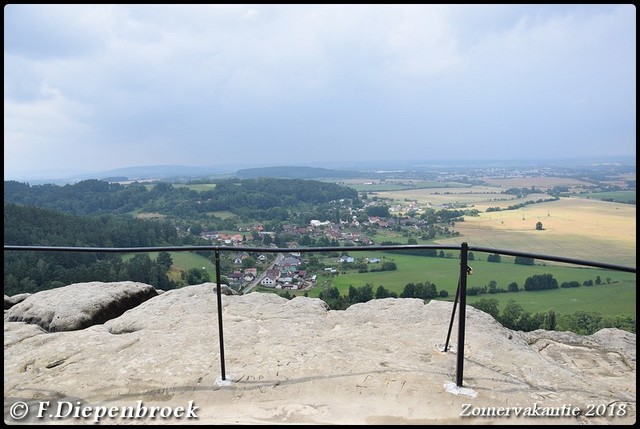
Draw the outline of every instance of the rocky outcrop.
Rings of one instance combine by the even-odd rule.
[[[21,302],[29,296],[32,295],[29,293],[24,293],[20,294],[14,295],[10,297],[6,295],[4,295],[4,310],[6,310],[18,303]]]
[[[103,323],[122,314],[126,311],[159,294],[153,287],[142,283],[126,281],[109,283],[98,282],[80,283],[43,291],[33,294],[17,304],[11,307],[5,316],[8,321],[15,322],[24,322],[38,325],[47,331],[52,332],[76,330]]]
[[[635,423],[636,335],[611,328],[590,336],[544,331],[525,333],[506,329],[485,313],[468,306],[464,355],[464,386],[455,386],[457,363],[457,329],[452,333],[449,352],[442,352],[452,310],[451,302],[387,298],[354,305],[343,311],[332,311],[319,299],[300,297],[288,300],[273,294],[222,295],[223,351],[220,347],[216,292],[210,283],[167,291],[102,324],[71,332],[47,333],[34,324],[5,321],[4,385],[6,422],[16,423],[9,413],[16,402],[32,410],[19,422],[34,423],[93,423],[92,418],[56,418],[55,414],[36,415],[39,406],[47,400],[51,409],[60,404],[94,407],[170,406],[175,407],[198,406],[197,419],[160,419],[160,423],[245,424],[628,424]],[[102,418],[101,423],[156,424],[158,419],[129,419],[117,416]],[[563,407],[580,408],[583,412],[566,416],[539,415],[540,409],[559,410]],[[497,408],[521,411],[517,417],[494,414]],[[594,415],[586,415],[591,406]]]
[[[142,283],[128,282],[105,283],[97,282],[75,284],[46,291],[39,292],[35,298],[9,312],[5,312],[5,320],[16,322],[23,321],[27,323],[37,324],[45,330],[52,332],[76,330],[103,323],[120,315],[150,298],[166,292]],[[27,293],[10,296],[4,295],[4,309],[7,311],[33,294]],[[221,294],[228,295],[238,295],[236,291],[223,284],[221,290]],[[204,283],[203,286],[210,287],[214,292],[218,286],[214,283]]]

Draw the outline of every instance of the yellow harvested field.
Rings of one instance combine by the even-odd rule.
[[[462,235],[456,239],[442,240],[440,244],[460,243],[465,241],[471,245],[536,253],[630,266],[636,267],[636,206],[632,205],[573,198],[565,198],[558,201],[529,205],[517,210],[482,213],[477,217],[465,216],[465,222],[456,223],[455,228]],[[544,230],[536,230],[536,222],[541,222]]]
[[[556,201],[530,204],[516,210],[503,210],[509,206],[524,202],[551,198],[544,194],[531,194],[523,198],[491,192],[500,192],[499,188],[475,187],[470,188],[457,188],[427,189],[377,193],[381,197],[392,198],[401,201],[405,199],[417,200],[420,205],[432,204],[437,210],[445,203],[466,203],[468,208],[477,208],[481,213],[477,216],[465,216],[465,221],[456,223],[454,228],[461,236],[448,239],[438,240],[437,244],[459,244],[465,241],[471,246],[535,253],[636,267],[636,205],[579,198],[562,198]],[[484,212],[487,207],[502,207],[501,211]],[[536,222],[541,222],[544,230],[536,230]]]
[[[468,208],[475,208],[481,211],[485,211],[489,207],[496,207],[505,208],[532,200],[547,199],[552,198],[548,195],[544,194],[530,194],[522,198],[512,195],[501,193],[505,190],[495,187],[477,186],[470,188],[436,188],[378,192],[369,194],[401,201],[410,200],[417,201],[419,205],[425,206],[430,206],[437,209],[442,207],[446,204],[466,204]]]

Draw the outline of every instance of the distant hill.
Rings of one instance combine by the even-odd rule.
[[[121,168],[100,173],[96,173],[88,176],[103,180],[108,179],[125,177],[129,180],[172,179],[185,179],[211,177],[215,176],[219,178],[221,171],[212,167],[194,167],[171,165],[165,165],[163,166],[138,166]],[[230,175],[233,173],[226,173]]]
[[[262,167],[239,169],[232,167],[194,167],[174,165],[159,165],[155,166],[134,166],[121,168],[100,172],[77,174],[64,177],[52,178],[19,178],[18,181],[25,181],[33,185],[50,183],[51,184],[61,184],[76,183],[84,180],[95,179],[111,182],[142,181],[159,181],[184,182],[196,179],[219,179],[235,177],[242,179],[265,177],[284,179],[342,179],[360,177],[364,177],[364,173],[353,170],[337,170],[317,167],[285,166]]]
[[[337,170],[314,167],[290,166],[276,166],[272,167],[268,167],[241,169],[236,172],[237,178],[249,178],[268,177],[279,178],[302,179],[330,179],[340,178],[344,179],[348,178],[363,177],[362,173],[357,171],[343,170]]]
[[[11,180],[16,180],[22,182],[26,182],[32,185],[49,184],[63,185],[64,184],[71,184],[86,180],[95,179],[110,182],[143,181],[159,181],[182,182],[197,179],[216,179],[233,177],[236,168],[214,167],[195,167],[175,165],[158,165],[156,166],[133,166],[98,172],[93,172],[70,174],[66,175],[56,174],[35,176],[37,175],[28,175],[16,177]]]

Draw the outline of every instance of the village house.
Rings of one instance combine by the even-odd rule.
[[[266,275],[260,282],[261,285],[267,287],[274,287],[274,286],[276,283],[277,279],[273,277]]]
[[[246,268],[244,269],[244,273],[245,275],[250,274],[254,276],[255,278],[257,275],[257,268],[253,267],[251,268]]]
[[[266,271],[265,276],[260,282],[261,285],[269,287],[274,287],[281,275],[279,270],[277,269],[270,269]]]
[[[217,240],[224,243],[224,244],[231,245],[237,245],[243,241],[244,236],[240,234],[229,235],[227,234],[219,234]]]

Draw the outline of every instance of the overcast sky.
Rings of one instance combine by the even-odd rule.
[[[636,156],[636,9],[631,5],[235,5],[9,5],[4,7],[4,178],[16,172],[45,170],[100,171],[132,166],[161,165],[213,166],[220,165],[313,165],[334,161],[532,159],[623,155]]]

